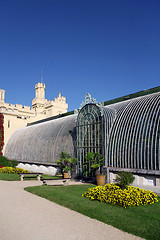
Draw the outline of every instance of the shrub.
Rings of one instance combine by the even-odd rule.
[[[0,165],[4,167],[16,167],[18,164],[19,163],[15,160],[10,160],[6,157],[4,156],[0,156]]]
[[[8,167],[4,167],[0,169],[0,173],[4,173],[8,174],[15,173],[13,174],[17,173],[15,174],[22,173],[28,173],[28,171],[21,168]]]
[[[85,162],[83,164],[84,168],[83,172],[85,172],[82,174],[87,175],[87,174],[90,175],[95,176],[96,174],[96,172],[99,168],[100,170],[100,174],[102,174],[102,168],[104,164],[104,159],[103,155],[99,154],[101,153],[95,152],[97,153],[93,152],[87,152],[85,159]]]
[[[10,160],[11,164],[12,167],[16,167],[18,165],[18,161],[14,160]]]
[[[135,187],[131,186],[128,186],[123,190],[117,185],[113,183],[109,184],[107,184],[103,186],[98,186],[93,188],[89,188],[87,192],[85,192],[82,196],[87,198],[91,200],[99,200],[97,201],[108,203],[112,205],[118,205],[124,208],[134,206],[146,205],[151,204],[158,202],[157,197],[157,195],[151,191],[149,191]]]
[[[133,182],[135,178],[131,172],[127,172],[124,171],[120,172],[117,174],[116,181],[117,181],[119,186],[123,189],[127,187],[125,186],[127,186]]]
[[[0,165],[6,167],[11,165],[9,160],[4,156],[0,156]]]
[[[76,164],[77,160],[76,158],[72,158],[69,153],[65,152],[61,152],[60,155],[60,159],[56,161],[57,164],[60,170],[62,175],[63,175],[64,172],[67,172],[73,170],[73,169]]]

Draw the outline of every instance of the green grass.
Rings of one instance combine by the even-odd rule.
[[[0,173],[0,180],[9,181],[20,181],[20,176],[17,174],[12,174]],[[29,176],[24,176],[24,181],[27,180],[37,180],[37,177],[35,175],[31,175]],[[41,177],[41,179],[45,179],[49,178],[49,179],[53,178],[53,179],[57,178],[61,178],[57,176],[53,176],[45,175],[43,174]]]
[[[80,197],[89,187],[93,187],[93,185],[69,186],[46,186],[42,185],[42,186],[31,187],[25,188],[25,190],[32,193],[47,199],[61,205],[76,211],[92,218],[113,226],[124,231],[141,237],[146,239],[155,240],[160,240],[160,197],[158,198],[159,202],[151,205],[146,206],[132,207],[125,209],[118,206],[114,206],[96,201],[92,201],[85,198]]]
[[[61,174],[59,177],[58,175],[56,176],[42,175],[41,178],[42,179],[57,179],[62,178]]]
[[[20,181],[20,178],[18,174],[12,174],[0,173],[0,180],[9,181]]]

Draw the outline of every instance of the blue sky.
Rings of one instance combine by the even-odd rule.
[[[78,108],[88,92],[99,101],[104,101],[160,85],[160,0],[154,0],[77,0],[0,0],[0,88],[6,90],[6,102],[13,103],[17,103],[31,106],[31,102],[35,94],[34,85],[41,80],[41,72],[43,69],[43,76],[46,87],[46,99],[51,100],[58,96],[59,90],[66,97],[69,105],[69,111]]]

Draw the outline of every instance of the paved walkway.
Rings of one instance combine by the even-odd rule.
[[[98,221],[90,218],[78,213],[56,204],[47,200],[34,195],[23,190],[24,187],[36,185],[41,185],[41,182],[35,181],[13,182],[4,181],[0,181],[0,240],[69,240],[113,240],[131,240],[140,239],[140,238],[124,232],[113,227]]]
[[[136,187],[142,188],[146,190],[149,190],[154,192],[158,195],[160,195],[160,187],[155,186],[151,186],[143,185],[144,186],[137,185],[133,185]]]

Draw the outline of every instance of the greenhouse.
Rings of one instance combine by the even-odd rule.
[[[11,159],[16,159],[20,162],[54,165],[61,151],[67,151],[73,156],[77,156],[77,172],[79,176],[83,176],[85,159],[87,152],[97,152],[105,156],[104,169],[105,173],[110,172],[110,180],[113,180],[114,173],[123,170],[130,171],[146,179],[149,184],[160,185],[160,140],[160,92],[155,92],[150,94],[132,98],[106,105],[99,104],[88,94],[84,106],[71,115],[31,125],[21,129],[14,133],[8,142],[5,151],[5,155]],[[139,177],[139,181],[143,180]]]
[[[160,93],[156,93],[149,95],[102,107],[97,106],[93,104],[88,104],[83,107],[78,115],[77,126],[77,150],[79,173],[83,174],[83,167],[85,160],[86,152],[98,152],[105,156],[105,166],[113,170],[124,169],[131,169],[142,170],[137,172],[145,173],[148,169],[153,175],[155,170],[160,170],[160,158],[159,154],[160,148],[159,138],[160,134],[160,127],[159,123],[160,119]]]
[[[66,117],[45,122],[37,124],[22,128],[18,130],[12,135],[7,144],[5,151],[5,155],[10,159],[15,159],[21,162],[28,163],[54,165],[59,156],[59,152],[66,151],[73,156],[76,155],[76,115],[72,115]]]

